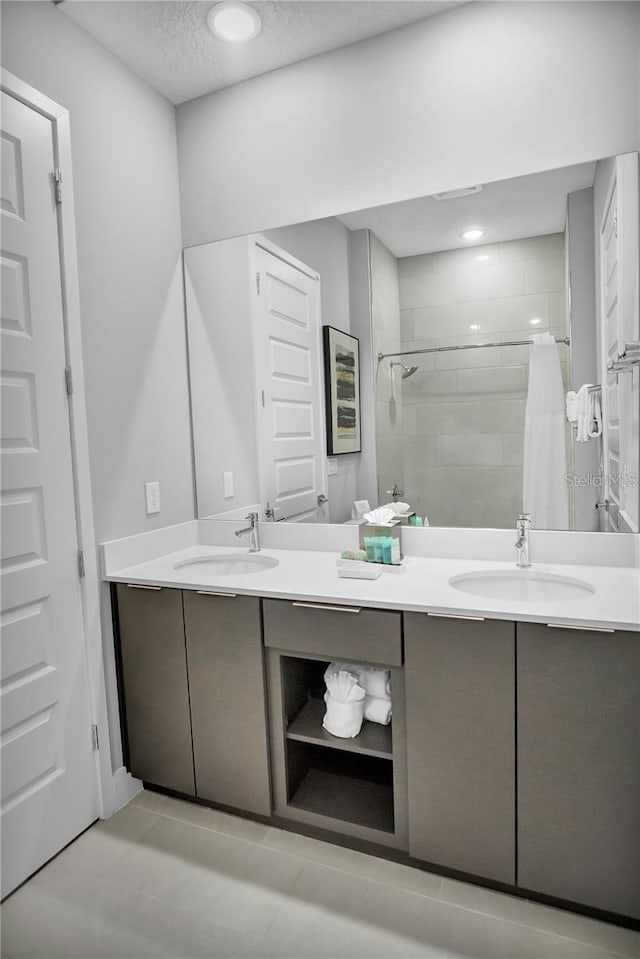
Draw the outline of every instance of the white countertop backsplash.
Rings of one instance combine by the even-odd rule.
[[[358,527],[352,526],[260,523],[261,553],[278,559],[277,567],[256,573],[222,576],[198,565],[175,570],[175,563],[208,553],[248,552],[248,542],[234,537],[240,524],[208,520],[194,521],[103,544],[101,548],[104,579],[111,581],[194,589],[217,589],[241,594],[417,611],[445,612],[494,618],[635,630],[640,632],[640,535],[531,531],[532,569],[586,580],[597,592],[584,598],[547,602],[487,599],[462,593],[449,585],[451,576],[478,570],[515,569],[515,530],[417,529],[402,527],[402,543],[407,560],[405,573],[380,576],[376,581],[338,578],[336,561],[342,550],[358,546]]]

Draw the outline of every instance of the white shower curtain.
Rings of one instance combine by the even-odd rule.
[[[539,529],[568,529],[568,489],[566,480],[567,464],[564,413],[564,391],[558,352],[554,337],[549,333],[533,334],[529,365],[529,375],[524,434],[523,491],[523,510],[532,515],[532,527]]]

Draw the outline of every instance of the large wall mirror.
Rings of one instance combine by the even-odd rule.
[[[467,185],[460,190],[186,249],[185,277],[198,516],[238,516],[256,504],[269,518],[340,523],[351,520],[354,500],[368,500],[372,508],[398,497],[434,526],[509,528],[523,510],[532,513],[534,528],[637,531],[640,398],[638,291],[638,154],[628,154],[495,183]],[[323,374],[322,325],[344,331],[359,340],[361,452],[327,457]]]

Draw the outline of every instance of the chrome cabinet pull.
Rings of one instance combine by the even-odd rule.
[[[324,610],[334,611],[346,613],[354,613],[356,614],[361,612],[361,608],[329,605],[306,602],[294,602],[291,604],[296,607]]]
[[[200,590],[196,590],[196,595],[209,596],[221,597],[230,598],[236,598],[237,594],[229,592]]]
[[[589,632],[616,633],[616,629],[603,627],[589,626],[575,625],[551,623],[547,623],[547,628],[558,629],[562,629]]]
[[[127,588],[146,590],[155,591],[162,591],[163,587],[159,586],[139,584],[134,584],[128,583]]]
[[[431,612],[427,612],[426,616],[437,618],[442,618],[459,620],[485,622],[485,617],[467,615]]]

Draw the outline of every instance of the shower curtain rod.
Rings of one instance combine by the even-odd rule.
[[[390,357],[405,356],[429,353],[434,353],[472,349],[509,346],[528,346],[532,345],[532,340],[519,340],[517,341],[511,341],[495,342],[480,344],[470,344],[454,346],[437,347],[412,350],[393,353],[383,353],[379,352],[377,355],[378,362]],[[570,345],[570,337],[564,337],[555,339],[556,344]]]

